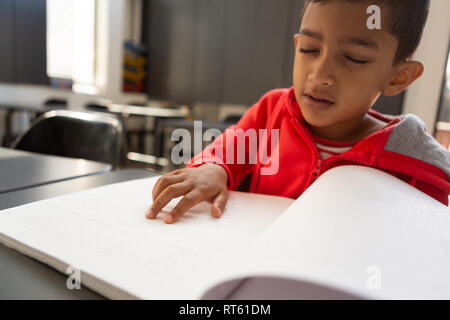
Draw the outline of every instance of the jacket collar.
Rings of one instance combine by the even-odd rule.
[[[345,153],[349,155],[354,154],[361,158],[365,158],[367,162],[373,163],[383,150],[385,145],[394,126],[403,119],[399,116],[391,116],[380,113],[370,108],[368,112],[370,115],[382,121],[387,122],[386,126],[359,141],[353,148]],[[296,99],[294,89],[292,86],[288,91],[286,97],[285,105],[292,119],[292,121],[298,124],[299,129],[303,131],[302,135],[308,137],[310,146],[315,146],[315,142],[312,134],[307,127],[299,105]],[[371,147],[368,148],[369,144]]]

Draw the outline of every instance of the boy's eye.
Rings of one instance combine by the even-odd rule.
[[[344,57],[353,63],[363,65],[368,63],[369,61],[364,60],[360,60],[352,58],[351,56],[345,55],[344,56]],[[299,52],[304,54],[315,53],[319,52],[319,50],[308,50],[300,47]]]
[[[357,64],[367,64],[368,62],[369,61],[362,60],[358,60],[351,57],[347,55],[345,57],[350,61]]]
[[[300,48],[299,52],[302,53],[306,53],[304,54],[318,52],[318,50],[308,50],[301,48]]]

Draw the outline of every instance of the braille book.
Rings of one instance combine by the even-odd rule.
[[[105,186],[0,211],[0,242],[42,262],[68,276],[67,285],[78,279],[85,286],[108,298],[173,299],[450,299],[450,216],[448,207],[393,176],[375,169],[358,166],[342,166],[327,171],[296,200],[265,195],[230,191],[229,200],[221,218],[217,219],[210,214],[210,204],[202,203],[193,208],[177,222],[169,225],[163,223],[164,216],[180,199],[174,199],[155,220],[145,219],[145,213],[151,204],[151,191],[158,178],[143,179]]]

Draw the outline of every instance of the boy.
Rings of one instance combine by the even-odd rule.
[[[204,200],[212,203],[212,216],[220,217],[226,205],[228,190],[235,190],[245,177],[251,177],[250,192],[297,198],[325,171],[340,165],[364,165],[382,170],[399,178],[447,205],[450,191],[450,153],[427,133],[424,123],[412,114],[391,117],[370,109],[380,95],[393,96],[403,91],[422,75],[424,68],[420,62],[410,60],[420,41],[429,10],[429,0],[306,0],[299,34],[295,35],[296,52],[293,71],[293,88],[270,91],[245,114],[236,126],[231,127],[226,133],[262,129],[271,133],[258,140],[258,152],[274,144],[276,148],[270,148],[268,161],[259,160],[255,163],[248,160],[254,153],[248,144],[236,148],[235,137],[225,133],[219,137],[200,154],[194,157],[185,169],[177,170],[160,178],[153,189],[153,204],[145,216],[152,220],[172,198],[184,196],[178,204],[164,219],[165,223],[174,223],[191,207]],[[381,28],[369,28],[369,11],[376,5],[381,14]],[[228,150],[245,151],[247,162],[237,164],[233,152],[228,154]],[[277,168],[270,174],[261,174],[268,164]]]

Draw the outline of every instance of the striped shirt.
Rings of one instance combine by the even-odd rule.
[[[328,140],[317,136],[313,135],[317,149],[318,149],[320,157],[324,160],[332,156],[340,154],[350,150],[354,146],[360,141],[346,142],[340,142]]]

